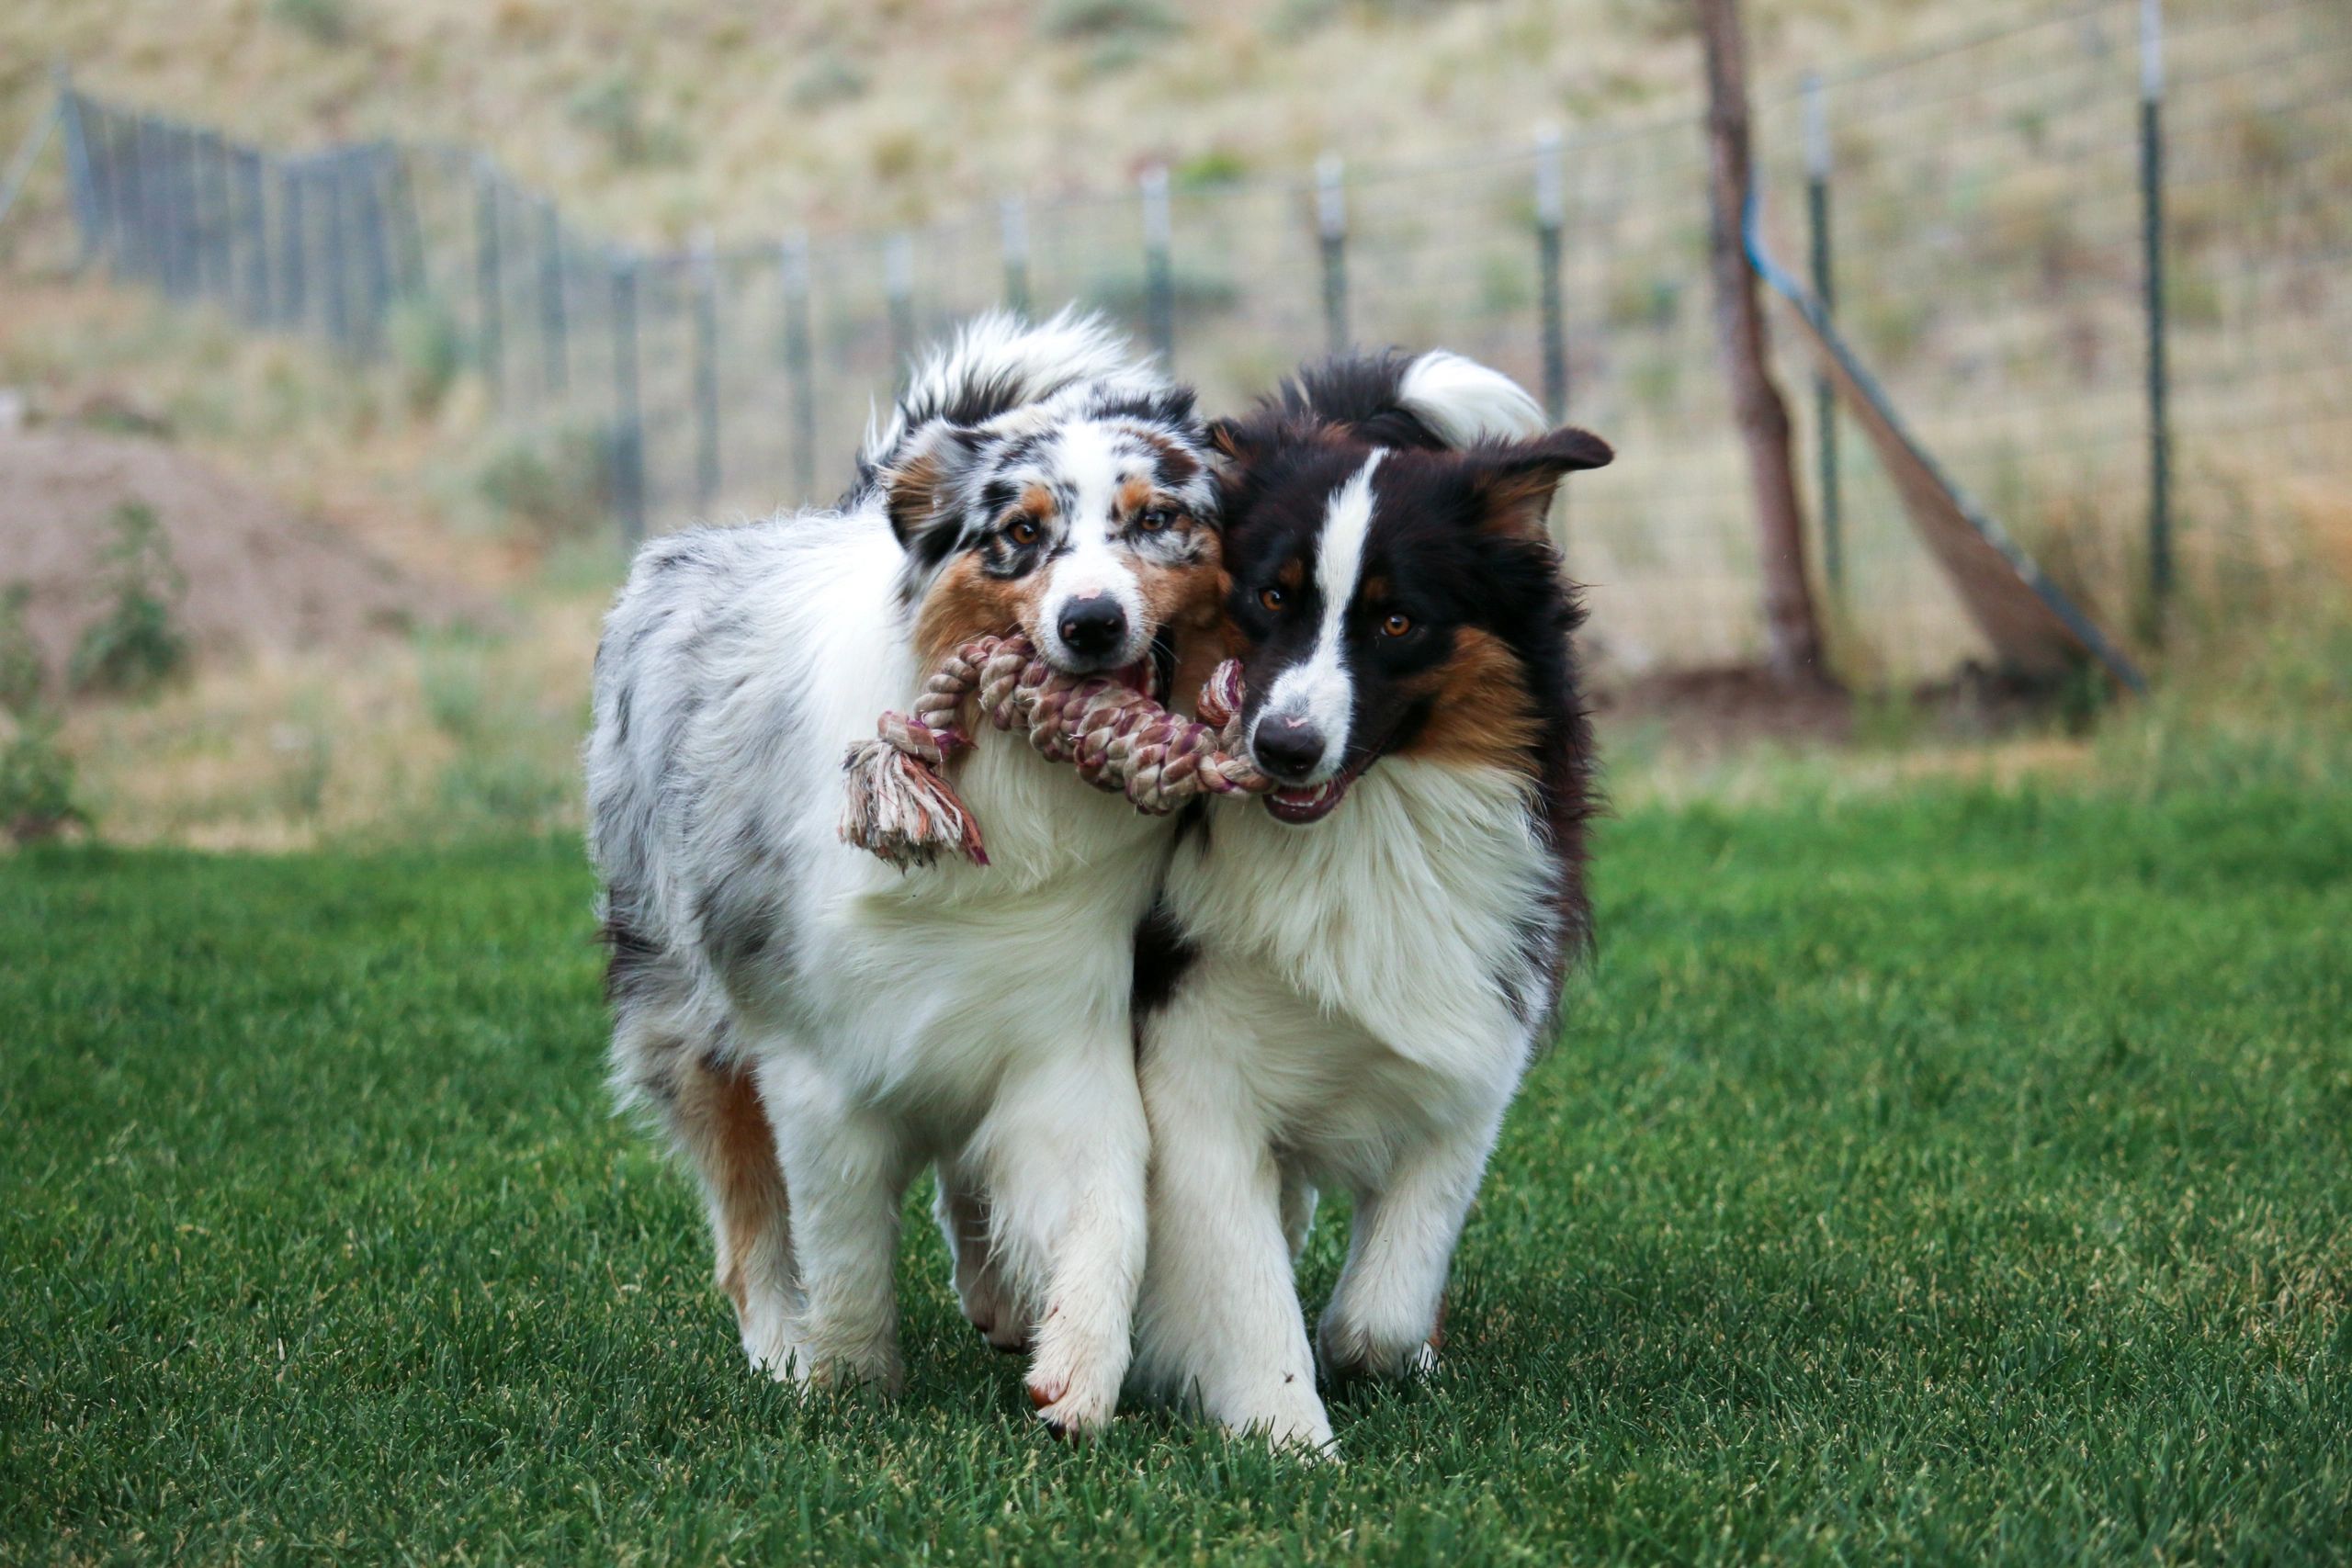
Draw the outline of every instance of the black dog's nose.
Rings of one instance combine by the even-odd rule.
[[[1326,742],[1319,729],[1308,719],[1268,716],[1257,725],[1251,747],[1258,763],[1269,775],[1285,782],[1298,782],[1313,772],[1323,757]]]
[[[1082,658],[1098,658],[1121,649],[1127,637],[1127,622],[1123,609],[1115,599],[1105,593],[1073,600],[1065,606],[1057,628],[1062,641],[1072,653]]]

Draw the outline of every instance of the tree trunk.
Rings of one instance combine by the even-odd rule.
[[[1791,423],[1784,399],[1770,374],[1768,329],[1741,236],[1752,175],[1745,55],[1738,0],[1694,0],[1707,74],[1711,254],[1718,336],[1735,412],[1741,428],[1754,491],[1770,667],[1782,684],[1829,683],[1806,564],[1803,516],[1795,482]]]

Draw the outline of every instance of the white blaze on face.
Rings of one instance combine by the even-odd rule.
[[[1318,784],[1338,774],[1348,750],[1353,705],[1352,677],[1347,666],[1344,638],[1345,619],[1360,581],[1364,546],[1374,514],[1373,475],[1386,454],[1385,448],[1374,450],[1363,464],[1328,501],[1318,545],[1316,579],[1322,611],[1316,641],[1308,659],[1282,671],[1254,724],[1306,722],[1323,737],[1322,757],[1304,784]]]
[[[1125,553],[1113,543],[1112,529],[1123,474],[1113,431],[1099,423],[1077,423],[1063,428],[1055,445],[1054,471],[1073,499],[1063,524],[1060,552],[1048,564],[1039,614],[1040,632],[1047,661],[1065,669],[1115,668],[1141,658],[1156,628],[1148,625],[1139,584]],[[1125,614],[1126,643],[1112,658],[1087,660],[1063,643],[1058,626],[1071,603],[1104,595],[1111,597]]]

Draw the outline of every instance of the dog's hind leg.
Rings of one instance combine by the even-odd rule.
[[[1021,1350],[1028,1341],[1028,1317],[991,1242],[989,1201],[976,1174],[958,1159],[942,1159],[937,1166],[933,1215],[951,1254],[954,1283],[963,1314],[996,1350],[1010,1353]]]
[[[648,1107],[698,1178],[713,1237],[716,1281],[736,1306],[742,1346],[754,1367],[780,1374],[790,1361],[798,1305],[790,1208],[773,1130],[751,1067],[728,1055],[729,1027],[724,1011],[695,996],[690,981],[671,964],[642,960],[616,994],[616,1024],[612,1047],[615,1082],[624,1100]]]

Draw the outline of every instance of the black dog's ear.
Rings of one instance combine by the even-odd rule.
[[[1547,537],[1546,519],[1553,495],[1561,479],[1569,472],[1605,467],[1612,460],[1613,451],[1603,439],[1577,427],[1564,427],[1531,440],[1476,449],[1465,457],[1482,529],[1534,537]]]
[[[960,529],[962,520],[956,501],[981,445],[977,431],[944,421],[935,421],[918,428],[903,441],[893,463],[880,474],[886,498],[886,509],[895,536],[904,550],[943,557]]]
[[[1261,420],[1249,418],[1219,418],[1209,423],[1205,428],[1212,465],[1221,479],[1230,480],[1259,463],[1272,445],[1271,432]]]

